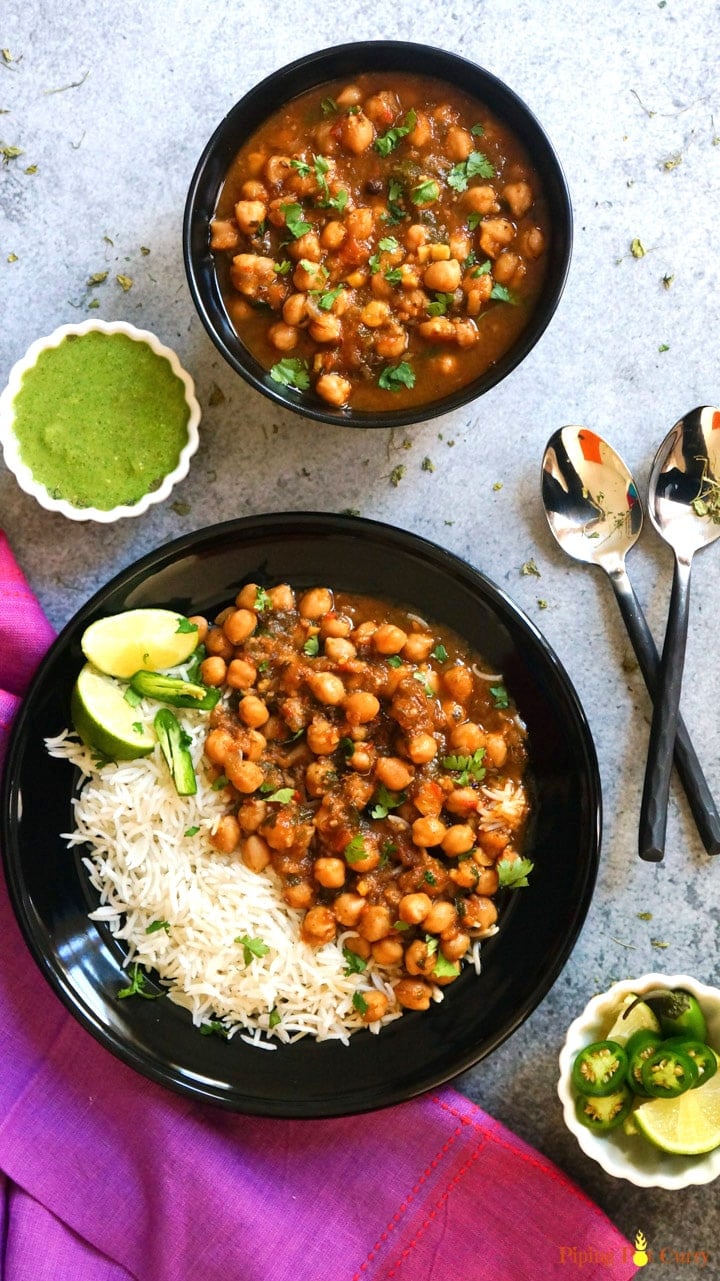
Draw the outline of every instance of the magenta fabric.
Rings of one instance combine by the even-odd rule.
[[[624,1281],[635,1274],[631,1246],[592,1202],[559,1169],[455,1091],[448,1088],[392,1109],[348,1119],[307,1122],[247,1118],[191,1102],[144,1079],[106,1052],[74,1021],[43,979],[27,951],[11,911],[3,882],[0,886],[0,1281],[315,1281],[560,1281],[568,1276],[572,1248],[588,1257],[581,1271],[586,1281]],[[26,684],[53,635],[0,533],[0,749]]]

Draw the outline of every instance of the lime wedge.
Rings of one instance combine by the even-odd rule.
[[[633,1117],[638,1130],[655,1146],[665,1152],[677,1155],[693,1155],[706,1153],[720,1146],[720,1075],[716,1074],[705,1084],[674,1099],[653,1099],[641,1104],[634,1110]]]
[[[123,688],[87,663],[79,675],[71,696],[71,716],[76,730],[86,744],[114,760],[130,760],[147,755],[154,749],[156,739],[139,718],[138,710],[125,700]]]
[[[198,630],[180,614],[164,609],[148,608],[132,610],[98,620],[87,628],[81,639],[81,646],[85,656],[99,671],[111,676],[128,679],[140,669],[155,670],[173,667],[187,660],[198,645]]]
[[[650,1007],[641,1000],[625,1019],[622,1012],[639,998],[631,992],[624,999],[615,1019],[606,1035],[605,1039],[614,1041],[622,1046],[626,1044],[632,1034],[639,1030],[646,1030],[654,1032],[660,1032],[660,1023]]]

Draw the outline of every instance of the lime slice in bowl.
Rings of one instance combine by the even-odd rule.
[[[638,1106],[632,1114],[637,1130],[656,1147],[667,1153],[686,1156],[705,1154],[720,1146],[720,1074],[716,1074],[705,1084],[689,1091],[674,1099],[652,1099]]]
[[[86,658],[99,671],[111,676],[128,679],[140,669],[156,670],[170,668],[186,661],[197,647],[199,635],[197,628],[181,615],[172,611],[158,608],[142,608],[99,619],[85,630],[81,640],[81,647]]]
[[[660,1033],[660,1023],[650,1007],[642,1001],[638,1001],[637,994],[629,993],[624,999],[615,1019],[607,1033],[605,1039],[613,1041],[624,1047],[632,1034],[639,1030],[646,1030],[656,1033]],[[638,1002],[626,1017],[623,1017],[625,1010],[634,1002]]]
[[[90,664],[86,664],[79,674],[71,696],[71,717],[76,730],[85,743],[113,760],[129,760],[148,755],[154,749],[156,738],[140,719],[137,707],[132,707],[125,699],[123,689],[111,679],[99,672]]]

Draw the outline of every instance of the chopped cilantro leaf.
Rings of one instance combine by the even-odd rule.
[[[359,832],[345,847],[344,851],[344,855],[347,862],[352,865],[365,859],[367,854],[362,836]]]
[[[352,1001],[352,1005],[360,1014],[364,1015],[368,1009],[368,1004],[364,996],[360,991],[356,991],[353,996]]]
[[[210,1035],[217,1035],[227,1040],[229,1036],[229,1029],[226,1024],[219,1020],[210,1019],[201,1024],[199,1030],[201,1035],[209,1036]]]
[[[338,112],[338,108],[337,104],[333,98],[328,96],[321,101],[320,105],[321,111],[324,116],[328,116]]]
[[[414,129],[417,121],[416,112],[411,108],[406,114],[402,125],[391,128],[383,135],[375,139],[374,146],[381,156],[386,157],[396,148],[401,140]]]
[[[281,1021],[281,1015],[275,1006],[269,1013],[268,1025],[270,1029],[276,1028]]]
[[[308,656],[317,656],[319,652],[319,640],[317,635],[310,636],[303,646],[303,653]]]
[[[154,993],[146,991],[146,984],[147,976],[145,972],[138,963],[135,963],[130,972],[130,983],[125,987],[118,991],[117,995],[118,999],[124,999],[133,996],[139,996],[145,999],[156,999],[164,993]]]
[[[299,358],[284,357],[270,369],[270,375],[273,380],[288,387],[303,391],[308,389],[310,385],[310,376],[308,370],[307,361]]]
[[[471,277],[475,279],[491,272],[491,264],[489,260],[486,261],[472,269],[471,273]]]
[[[373,819],[382,819],[387,817],[389,811],[398,807],[403,804],[406,798],[404,792],[395,792],[389,791],[381,782],[375,797],[375,802],[370,812]]]
[[[223,773],[216,778],[212,784],[212,791],[219,791],[228,786],[229,780]]]
[[[177,621],[178,625],[176,629],[176,633],[184,634],[187,633],[193,633],[198,631],[198,624],[191,622],[187,617],[178,617]]]
[[[428,315],[434,317],[446,314],[448,308],[452,306],[455,300],[455,293],[436,293],[434,300],[428,304],[426,308]]]
[[[509,860],[505,858],[500,860],[496,865],[498,873],[500,886],[504,888],[518,888],[528,886],[529,882],[527,878],[533,869],[533,863],[528,859]]]
[[[184,833],[184,837],[194,837],[200,830],[200,826],[194,825],[187,828]]]
[[[261,938],[243,935],[235,938],[234,942],[241,945],[243,949],[243,957],[246,965],[249,965],[254,957],[260,958],[268,954],[269,948]]]
[[[460,971],[459,963],[450,961],[441,953],[439,953],[431,975],[437,978],[453,978],[457,977]]]
[[[516,305],[518,302],[517,297],[506,286],[494,282],[490,297],[494,300]]]
[[[413,204],[417,206],[430,204],[438,200],[440,195],[440,191],[439,184],[433,179],[428,179],[417,184],[411,189],[410,198]]]
[[[485,776],[486,771],[483,762],[485,754],[485,748],[479,748],[471,755],[452,755],[444,757],[441,762],[443,768],[453,772],[458,772],[459,776],[457,782],[460,787],[466,786],[470,780],[481,781]]]
[[[447,661],[449,656],[446,649],[442,643],[438,643],[431,652],[430,656],[434,658],[439,662],[443,663]]]
[[[301,205],[296,202],[288,202],[280,204],[280,210],[284,217],[286,225],[292,236],[297,239],[312,230],[312,225],[304,219]]]
[[[344,972],[346,976],[359,973],[363,973],[367,967],[367,961],[359,955],[347,947],[343,947],[343,957],[345,961],[345,967]]]
[[[345,286],[341,283],[333,289],[320,294],[318,300],[318,304],[322,310],[330,311],[335,301],[344,290]],[[320,292],[318,291],[310,291],[313,292]]]
[[[493,698],[495,708],[501,709],[505,709],[509,707],[509,701],[507,691],[503,685],[489,687],[489,692]]]
[[[163,930],[169,934],[170,924],[167,920],[156,920],[146,927],[145,933],[149,935]]]
[[[291,787],[287,787],[278,789],[263,798],[268,802],[284,804],[288,804],[293,798],[295,794],[295,789]]]
[[[400,247],[397,240],[393,235],[379,239],[378,246],[379,250],[386,252],[397,252]]]
[[[402,666],[402,658],[398,655],[392,655],[386,659],[387,664],[392,667],[395,668]]]
[[[256,590],[255,598],[253,607],[255,611],[262,612],[272,607],[272,602],[270,596],[262,586],[258,586]]]
[[[378,385],[381,389],[393,392],[399,391],[402,386],[412,388],[415,383],[415,373],[411,365],[405,360],[394,366],[386,366],[382,371],[378,379]]]

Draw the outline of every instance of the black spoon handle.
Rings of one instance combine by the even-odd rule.
[[[663,859],[673,750],[679,721],[679,707],[688,627],[690,592],[690,561],[676,556],[668,618],[654,706],[640,816],[639,837],[639,854],[643,860],[658,862]]]
[[[710,855],[720,854],[720,816],[684,722],[679,717],[674,748],[674,760],[704,847]],[[650,696],[654,703],[659,675],[660,659],[651,631],[626,572],[624,569],[610,575],[620,610]]]

